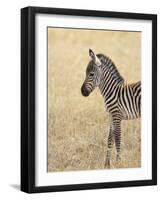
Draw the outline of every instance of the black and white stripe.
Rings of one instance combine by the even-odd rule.
[[[141,82],[130,84],[125,84],[124,80],[118,71],[115,65],[111,59],[106,56],[102,54],[96,54],[91,50],[89,50],[89,54],[92,59],[89,63],[86,70],[86,77],[84,82],[81,88],[82,95],[87,96],[98,86],[102,95],[104,98],[106,109],[110,114],[110,129],[108,139],[108,147],[105,165],[110,165],[111,156],[111,152],[114,142],[115,142],[117,154],[117,160],[120,160],[121,148],[121,121],[124,120],[139,118],[141,115]]]

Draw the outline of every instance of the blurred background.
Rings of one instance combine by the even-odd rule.
[[[82,97],[80,89],[85,77],[85,73],[87,65],[90,60],[88,53],[89,47],[96,53],[103,53],[112,59],[116,65],[120,73],[127,83],[132,83],[141,80],[141,32],[135,32],[90,30],[78,29],[48,28],[48,171],[86,170],[93,169],[104,169],[104,164],[106,156],[107,146],[107,139],[109,131],[109,116],[105,109],[104,100],[100,93],[98,87],[88,98]],[[140,130],[141,130],[140,119],[135,119],[137,120],[122,121],[122,159],[120,163],[116,163],[115,158],[115,148],[113,148],[112,157],[112,164],[111,168],[132,168],[141,166],[141,154],[140,149],[141,145]]]

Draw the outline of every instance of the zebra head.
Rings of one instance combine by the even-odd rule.
[[[100,83],[101,69],[100,67],[102,63],[101,62],[100,60],[94,52],[90,49],[89,50],[89,56],[90,56],[92,60],[88,63],[86,71],[86,77],[84,82],[81,88],[82,95],[86,97],[86,96],[90,96],[89,95],[99,84]]]

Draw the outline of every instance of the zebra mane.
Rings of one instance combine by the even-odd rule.
[[[107,67],[107,68],[111,73],[112,74],[120,81],[124,82],[124,79],[120,74],[116,66],[112,60],[108,57],[103,54],[97,54],[97,56],[100,60],[103,65],[103,66]]]

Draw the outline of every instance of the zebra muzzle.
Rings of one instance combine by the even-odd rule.
[[[82,95],[86,97],[90,95],[89,94],[90,92],[86,89],[84,85],[82,85],[81,90]]]

